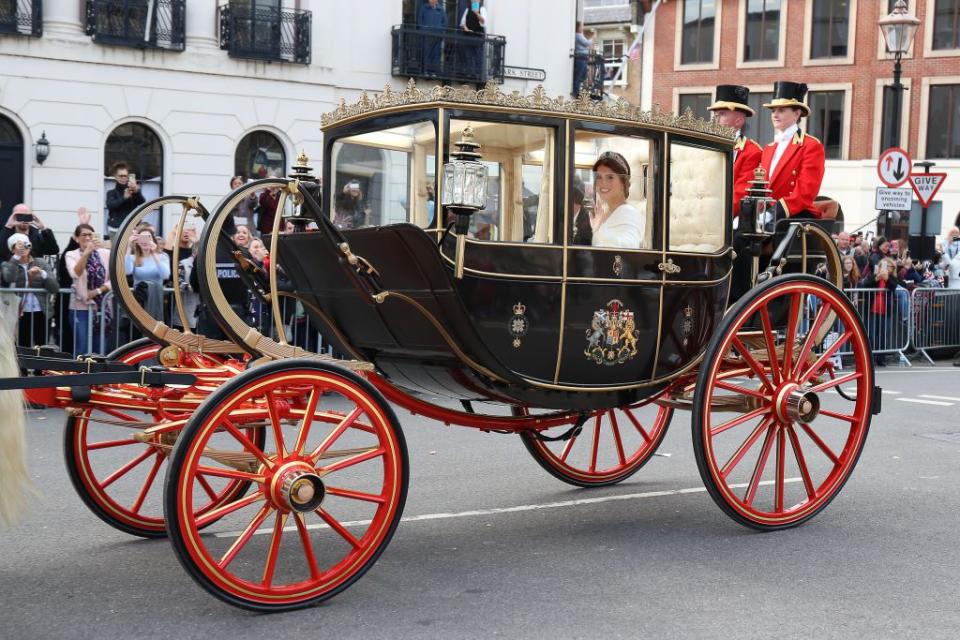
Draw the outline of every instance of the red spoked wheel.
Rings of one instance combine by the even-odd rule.
[[[871,420],[874,390],[871,352],[860,318],[843,293],[822,279],[802,274],[777,277],[756,287],[729,310],[708,347],[698,377],[693,410],[693,445],[700,473],[713,500],[735,521],[763,531],[795,526],[815,516],[839,493],[855,466],[863,448]],[[836,376],[830,359],[841,350],[853,360],[853,370]],[[840,385],[855,389],[851,402],[832,391]]]
[[[192,417],[175,448],[165,483],[165,509],[171,541],[181,563],[204,589],[231,605],[258,611],[276,611],[304,607],[329,598],[352,584],[375,563],[391,538],[402,514],[408,480],[406,445],[395,414],[380,394],[363,377],[332,364],[308,359],[284,359],[251,369],[234,379],[210,396]],[[255,488],[247,495],[204,514],[198,514],[196,500],[204,495],[199,481],[207,474],[253,482]],[[266,433],[266,445],[255,443],[243,434],[244,425],[255,425]],[[199,529],[217,519],[217,526],[201,535]]]
[[[554,477],[573,485],[587,488],[613,485],[626,479],[638,471],[654,454],[665,436],[673,412],[672,408],[647,401],[638,404],[611,409],[593,411],[579,429],[574,429],[576,421],[537,433],[521,432],[521,437],[527,449],[537,462]],[[550,440],[563,436],[568,436],[564,439]]]
[[[64,452],[68,474],[77,493],[92,512],[105,522],[117,529],[136,536],[151,538],[166,537],[161,485],[166,461],[185,420],[147,438],[143,436],[143,431],[157,425],[159,418],[150,401],[131,399],[126,406],[106,406],[96,410],[86,408],[69,411],[64,432]],[[155,364],[161,346],[147,339],[141,339],[123,346],[110,354],[108,360],[132,365]],[[209,500],[201,509],[209,510],[245,491],[249,483],[210,478],[206,481]],[[217,364],[218,356],[205,355],[194,364]],[[256,439],[262,435],[262,430],[250,430],[249,436]]]

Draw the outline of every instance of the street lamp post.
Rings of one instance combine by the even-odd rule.
[[[904,87],[901,81],[902,68],[901,59],[909,50],[917,30],[920,20],[908,11],[907,3],[903,0],[897,0],[890,14],[880,19],[878,24],[884,38],[888,51],[894,55],[895,62],[892,88],[893,98],[890,122],[884,125],[892,127],[889,133],[889,147],[900,147],[901,117]],[[889,222],[889,212],[883,211],[881,215],[886,223],[885,235],[890,235]]]
[[[894,100],[892,110],[890,139],[892,147],[900,147],[901,114],[904,86],[901,81],[902,68],[901,63],[902,56],[908,52],[915,36],[920,20],[908,11],[907,3],[903,0],[898,0],[890,14],[880,19],[878,23],[886,43],[887,49],[895,55],[894,75],[892,87]]]

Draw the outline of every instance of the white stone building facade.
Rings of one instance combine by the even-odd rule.
[[[322,151],[321,114],[335,107],[341,99],[355,100],[360,92],[404,87],[408,78],[391,75],[391,29],[424,0],[366,0],[350,3],[319,0],[247,0],[247,4],[280,4],[285,9],[312,12],[309,34],[310,64],[240,59],[220,48],[220,6],[238,0],[185,0],[185,43],[182,51],[101,44],[87,33],[87,0],[42,0],[42,36],[36,37],[0,33],[0,121],[12,138],[21,137],[20,177],[15,169],[3,177],[5,193],[19,193],[64,242],[77,222],[76,209],[83,206],[93,213],[93,225],[102,231],[105,190],[113,185],[105,175],[105,155],[110,138],[121,124],[138,123],[153,132],[159,143],[160,168],[144,184],[144,194],[196,194],[210,208],[227,192],[238,146],[250,132],[268,132],[281,143],[286,169],[303,149],[318,170]],[[553,95],[568,94],[571,86],[573,37],[577,9],[575,0],[530,0],[515,2],[486,1],[487,33],[505,37],[505,65],[544,70],[544,82],[506,78],[502,90],[528,92],[541,83]],[[49,156],[40,165],[33,146],[43,133],[50,142]],[[15,153],[8,143],[5,159],[17,169]],[[0,217],[6,218],[14,202],[0,203]],[[26,6],[41,0],[15,0]],[[138,0],[152,8],[154,0]],[[458,1],[446,0],[453,11]],[[123,3],[137,0],[96,0]]]

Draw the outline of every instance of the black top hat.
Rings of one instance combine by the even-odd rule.
[[[716,101],[707,109],[711,111],[722,110],[739,110],[749,116],[755,115],[754,110],[748,106],[749,90],[747,87],[736,85],[718,85],[716,88]]]
[[[810,111],[808,106],[804,102],[808,87],[803,83],[797,83],[789,81],[777,81],[774,86],[773,98],[771,102],[763,105],[765,108],[772,109],[779,107],[789,107],[800,109],[805,117],[809,115]]]

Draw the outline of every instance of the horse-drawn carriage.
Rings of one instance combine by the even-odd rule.
[[[169,536],[180,561],[201,586],[227,603],[256,610],[281,610],[309,605],[342,591],[372,566],[390,540],[403,510],[408,476],[405,440],[392,405],[445,423],[519,436],[534,460],[558,479],[583,487],[610,485],[633,475],[655,453],[676,411],[690,410],[696,463],[712,498],[731,518],[764,531],[794,526],[816,515],[837,495],[856,464],[878,403],[867,339],[855,311],[837,287],[840,263],[827,231],[811,221],[781,221],[775,233],[764,227],[762,180],[739,222],[767,257],[756,259],[755,286],[732,306],[731,133],[695,118],[602,103],[502,94],[493,84],[480,91],[439,87],[425,93],[411,84],[404,92],[387,91],[324,117],[323,193],[303,158],[290,178],[261,180],[239,187],[209,212],[194,198],[166,197],[133,212],[118,236],[110,275],[121,302],[148,339],[122,347],[105,361],[22,353],[22,366],[46,371],[48,376],[5,382],[7,388],[31,386],[31,400],[67,408],[66,458],[75,487],[95,514],[119,529],[145,537]],[[213,316],[226,339],[176,329],[146,313],[126,285],[123,257],[134,225],[162,208],[182,226],[191,215],[205,219],[195,266],[205,310]],[[253,192],[280,189],[267,268],[231,240],[232,210]],[[598,157],[620,161],[621,202],[633,218],[630,243],[582,237],[583,221],[602,217],[607,187],[599,184]],[[318,327],[328,351],[317,354],[287,342],[280,300],[295,301]],[[267,309],[276,330],[253,328],[230,291],[237,278]],[[828,261],[828,280],[805,274],[815,254]],[[346,191],[365,193],[365,202],[344,214]],[[850,366],[837,372],[834,357],[841,349]],[[190,325],[177,298],[182,328]]]

